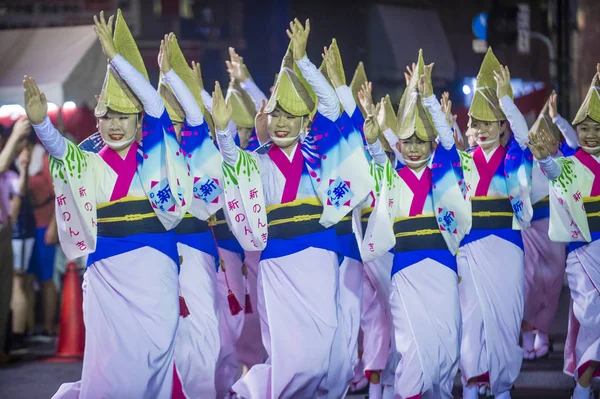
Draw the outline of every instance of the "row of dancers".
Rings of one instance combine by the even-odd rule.
[[[142,58],[119,10],[116,18],[94,17],[94,28],[109,62],[103,87],[95,111],[99,130],[78,146],[62,137],[47,117],[47,100],[31,76],[24,79],[26,114],[50,155],[61,246],[68,258],[89,257],[83,284],[86,343],[81,381],[61,385],[56,398],[134,397],[241,398],[340,398],[368,383],[370,398],[451,398],[454,379],[460,368],[464,399],[477,398],[482,385],[498,398],[508,398],[524,359],[543,357],[549,350],[548,328],[555,313],[565,265],[572,300],[564,370],[575,378],[574,398],[589,398],[591,379],[600,374],[600,267],[598,253],[600,175],[600,67],[572,126],[556,112],[556,96],[552,95],[531,130],[514,103],[508,68],[501,65],[490,48],[482,63],[469,113],[468,148],[464,148],[447,93],[438,101],[422,52],[406,74],[407,84],[396,114],[388,96],[374,102],[362,62],[348,85],[336,40],[325,50],[318,69],[305,54],[311,22],[291,21],[287,34],[291,41],[268,99],[254,83],[241,57],[232,48],[227,66],[231,80],[225,97],[217,81],[211,96],[205,89],[198,63],[188,65],[173,34],[165,35],[157,58],[161,73],[158,91],[150,84]],[[238,376],[240,358],[250,369]]]

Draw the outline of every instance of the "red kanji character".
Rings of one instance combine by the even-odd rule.
[[[254,214],[255,213],[259,213],[262,209],[261,205],[259,204],[255,204],[253,207]]]
[[[85,251],[87,248],[84,242],[85,241],[80,241],[76,243],[77,247],[82,251]]]
[[[244,226],[244,231],[245,235],[252,234],[252,230],[250,229],[246,226]]]
[[[91,211],[93,210],[93,206],[90,202],[86,202],[84,206],[87,211]]]
[[[235,218],[236,222],[241,223],[239,222],[244,222],[246,219],[245,215],[241,213],[240,213],[235,216]]]
[[[70,221],[71,217],[71,214],[68,212],[63,212],[62,216],[64,221],[66,222]]]
[[[73,236],[77,236],[81,233],[79,232],[77,232],[73,231],[71,227],[69,227],[69,232],[71,237]]]
[[[80,197],[83,197],[87,195],[86,192],[85,186],[84,188],[83,186],[79,188],[79,193]]]
[[[267,227],[266,226],[266,224],[262,223],[259,217],[258,222],[258,227],[261,228]]]
[[[258,192],[256,188],[254,188],[250,190],[250,195],[249,199],[257,199],[258,197]]]
[[[62,194],[56,198],[57,200],[57,205],[60,206],[66,205],[66,197]]]

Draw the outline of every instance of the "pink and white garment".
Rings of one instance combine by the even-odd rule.
[[[260,251],[246,251],[245,254],[244,264],[247,270],[246,286],[253,312],[245,312],[242,332],[240,337],[236,344],[238,360],[247,367],[250,368],[255,365],[264,362],[267,358],[267,353],[262,342],[260,326],[260,317],[256,308],[258,299],[257,288],[257,284],[259,269]]]
[[[572,375],[576,378],[586,370],[590,361],[600,361],[600,265],[597,260],[600,253],[600,224],[599,220],[600,200],[600,159],[580,149],[574,156],[553,159],[549,157],[539,161],[542,168],[551,181],[552,187],[550,194],[550,238],[555,241],[570,242],[567,260],[566,274],[571,292],[571,307],[569,325],[565,350],[565,373]],[[600,377],[600,368],[593,376]]]
[[[242,271],[243,262],[241,254],[219,246],[219,255],[225,266],[225,271],[220,267],[217,273],[216,302],[218,311],[220,340],[220,347],[215,378],[217,390],[217,397],[222,398],[229,392],[232,386],[241,374],[240,363],[238,359],[236,346],[241,335],[244,323],[245,314],[243,310],[233,316],[230,307],[228,297],[230,289],[238,301],[242,301],[245,296],[245,280]]]

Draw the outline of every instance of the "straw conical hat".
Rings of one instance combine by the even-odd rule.
[[[573,125],[577,125],[584,121],[588,117],[596,122],[600,123],[600,75],[596,73],[593,79],[587,94],[572,123]]]
[[[227,92],[226,101],[231,102],[232,106],[232,118],[236,126],[246,128],[253,128],[255,124],[256,111],[254,102],[248,94],[240,87],[239,83],[234,81],[235,82],[230,82]]]
[[[422,104],[421,93],[418,92],[418,83],[420,76],[424,74],[424,62],[422,50],[419,50],[418,60],[416,66],[416,70],[402,96],[399,107],[398,114],[398,127],[396,133],[401,140],[408,139],[415,133],[419,139],[425,141],[434,141],[437,135],[432,122],[431,117]]]
[[[107,70],[101,93],[95,111],[95,117],[103,117],[109,109],[126,114],[135,114],[143,111],[143,105],[126,83],[109,64]],[[115,23],[113,37],[114,42],[117,52],[143,75],[148,80],[148,75],[141,54],[119,8]]]
[[[469,117],[482,121],[492,122],[505,121],[506,117],[500,106],[496,90],[497,85],[494,76],[494,71],[501,72],[502,67],[492,51],[491,46],[487,52],[481,65],[480,70],[476,79],[476,85],[472,102],[469,111]],[[513,98],[512,87],[509,92],[510,97]]]
[[[560,141],[561,137],[561,133],[558,127],[553,123],[549,113],[549,107],[550,97],[546,102],[539,115],[537,119],[532,126],[530,130],[530,133],[536,134],[543,130],[549,132],[556,140]],[[556,93],[553,91],[550,96],[551,97]]]

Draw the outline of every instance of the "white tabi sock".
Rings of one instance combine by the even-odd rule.
[[[463,386],[463,392],[462,399],[478,399],[479,393],[479,388],[476,384],[472,386]]]
[[[382,399],[382,384],[378,384],[370,383],[369,388],[369,399]]]
[[[534,347],[537,351],[539,349],[544,345],[549,345],[549,339],[548,334],[542,332],[538,332],[535,338]]]
[[[577,383],[574,390],[572,399],[590,399],[590,391],[591,385],[586,388],[583,387]]]

